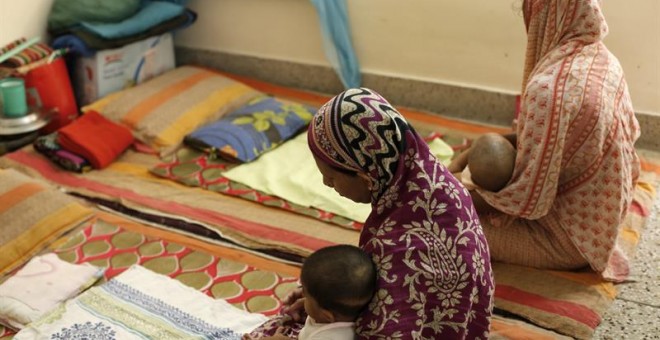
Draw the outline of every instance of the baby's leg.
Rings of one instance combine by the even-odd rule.
[[[511,143],[503,136],[495,133],[488,133],[475,140],[469,152],[468,159],[468,164],[473,182],[480,187],[489,191],[496,192],[504,188],[511,178],[514,168],[516,153],[515,149]]]

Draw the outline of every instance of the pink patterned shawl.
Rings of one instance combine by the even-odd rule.
[[[480,191],[481,195],[494,207],[507,214],[531,220],[537,220],[539,224],[559,223],[594,270],[601,272],[606,279],[623,280],[629,273],[627,258],[617,249],[616,240],[620,225],[631,201],[634,185],[639,173],[639,161],[633,145],[639,134],[639,129],[620,64],[601,41],[609,30],[596,0],[525,0],[523,9],[528,36],[522,103],[517,132],[518,153],[513,177],[507,187],[497,193]]]
[[[428,146],[399,113],[380,95],[367,88],[347,90],[326,103],[314,117],[308,131],[309,144],[313,154],[335,168],[365,172],[375,184],[372,189],[372,212],[365,223],[359,245],[373,257],[379,271],[378,290],[368,308],[357,321],[357,331],[360,338],[377,339],[487,339],[494,289],[488,246],[468,192],[430,152]]]

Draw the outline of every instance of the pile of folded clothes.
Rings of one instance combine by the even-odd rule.
[[[83,116],[61,129],[48,135],[39,137],[34,143],[34,148],[55,163],[68,170],[82,173],[94,169],[102,169],[110,164],[125,150],[133,143],[134,138],[131,132],[125,127],[111,121],[94,111],[89,111]]]
[[[96,0],[55,0],[48,21],[48,31],[54,38],[51,45],[57,48],[66,48],[72,53],[82,56],[92,56],[99,50],[116,48],[154,36],[182,29],[193,24],[198,15],[184,6],[185,0],[128,0],[106,1],[101,2]]]

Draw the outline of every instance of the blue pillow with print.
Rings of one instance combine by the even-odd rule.
[[[283,142],[291,138],[307,126],[316,111],[313,107],[268,96],[262,96],[254,99],[238,109],[225,116],[220,120],[202,127],[185,137],[185,143],[195,148],[203,150],[213,155],[242,162],[249,162],[255,159],[260,155],[276,147]]]

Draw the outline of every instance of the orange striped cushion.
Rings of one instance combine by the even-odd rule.
[[[118,122],[131,129],[135,137],[154,149],[166,153],[180,144],[184,136],[201,126],[217,120],[226,114],[238,108],[261,93],[248,86],[211,71],[191,66],[182,66],[135,87],[111,94],[83,108],[82,111],[95,110],[114,121]]]
[[[72,229],[80,223],[92,216],[92,210],[79,204],[71,197],[45,184],[30,178],[12,169],[0,170],[0,255],[0,276],[22,264],[68,230]]]

